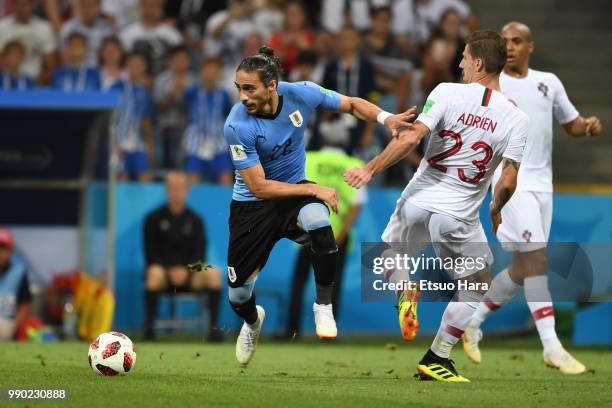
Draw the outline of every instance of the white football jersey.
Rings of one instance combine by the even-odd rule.
[[[569,123],[578,117],[579,113],[569,99],[561,82],[554,74],[535,70],[529,69],[526,78],[515,78],[502,73],[500,77],[500,86],[502,93],[528,115],[530,120],[529,133],[518,176],[517,191],[553,192],[552,180],[552,120],[553,114],[560,124]],[[493,182],[497,181],[501,175],[501,168],[495,171]]]
[[[468,223],[479,223],[478,212],[494,171],[504,156],[520,163],[528,132],[528,117],[502,94],[476,83],[466,84],[442,83],[435,88],[429,96],[422,112],[417,119],[430,129],[431,133],[425,156],[421,163],[417,172],[401,195],[416,206],[432,212],[445,214]]]

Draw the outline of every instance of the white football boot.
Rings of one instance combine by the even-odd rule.
[[[462,333],[463,349],[467,355],[470,361],[476,364],[480,364],[482,359],[481,354],[479,347],[479,343],[483,336],[481,329],[468,325],[463,334]]]
[[[246,366],[252,358],[256,349],[258,340],[265,317],[265,311],[261,306],[257,305],[256,308],[258,315],[258,320],[255,327],[253,327],[245,322],[243,324],[236,342],[236,358],[239,363]]]
[[[333,314],[332,304],[322,305],[314,303],[313,308],[317,336],[321,339],[332,339],[337,337],[337,328],[335,320]]]
[[[555,350],[547,352],[543,351],[543,359],[546,365],[553,368],[559,369],[560,372],[564,374],[581,374],[586,371],[586,367],[574,358],[574,357],[562,347]]]

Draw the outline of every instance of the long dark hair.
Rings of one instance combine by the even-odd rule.
[[[274,54],[274,50],[265,45],[259,48],[259,54],[252,55],[244,58],[237,68],[237,72],[241,70],[248,72],[257,72],[262,83],[267,87],[273,79],[278,82],[282,73],[281,63],[279,58]]]

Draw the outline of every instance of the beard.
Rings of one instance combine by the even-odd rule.
[[[273,107],[272,94],[270,91],[267,98],[259,103],[258,103],[255,111],[254,114],[264,116],[273,115],[272,108]],[[267,107],[269,107],[269,111],[265,112]]]
[[[276,112],[272,112],[274,91],[267,90],[267,95],[261,98],[253,99],[241,103],[246,107],[248,114],[252,115],[263,116],[267,116],[272,115]]]
[[[257,113],[258,109],[258,105],[254,103],[248,103],[244,102],[243,104],[249,113],[251,109],[255,108],[254,112],[252,113]]]

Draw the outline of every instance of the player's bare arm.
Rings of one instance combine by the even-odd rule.
[[[599,136],[603,131],[603,126],[599,118],[595,116],[585,117],[580,116],[572,121],[563,125],[566,132],[571,135],[576,137],[589,136]]]
[[[418,146],[422,138],[431,131],[421,122],[420,121],[401,131],[398,136],[393,138],[381,153],[371,160],[365,167],[348,169],[345,173],[344,178],[349,185],[355,188],[360,188],[369,182],[372,178],[385,170],[406,156]]]
[[[374,104],[361,98],[342,95],[340,97],[340,105],[337,112],[351,114],[359,119],[370,122],[379,121],[387,127],[391,133],[394,138],[402,128],[410,126],[416,115],[416,107],[414,106],[404,112],[394,115],[384,111]]]
[[[312,196],[324,201],[329,204],[333,211],[337,213],[338,209],[338,196],[336,190],[331,188],[311,183],[295,184],[266,179],[264,170],[260,163],[256,165],[239,171],[248,189],[258,198],[264,200],[282,199],[285,198],[303,196]]]
[[[493,199],[490,205],[490,211],[493,227],[493,233],[496,234],[499,226],[502,223],[501,210],[506,203],[510,200],[516,188],[518,171],[521,163],[508,158],[504,158],[502,164],[502,173],[500,178],[494,189]]]

